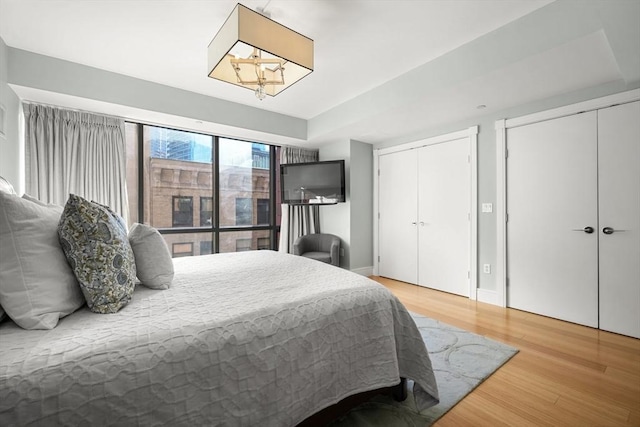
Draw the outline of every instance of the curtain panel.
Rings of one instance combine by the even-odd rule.
[[[128,222],[128,204],[126,184],[126,152],[124,120],[119,118],[29,103],[22,103],[25,117],[26,185],[27,193],[44,202],[64,205],[71,193],[110,207]]]
[[[320,233],[319,206],[302,205],[302,206],[282,204],[281,228],[280,232],[279,249],[280,252],[293,253],[293,245],[297,238],[303,235],[308,234]],[[294,147],[282,147],[280,151],[280,164],[317,162],[319,159],[319,154],[318,150],[310,150]]]

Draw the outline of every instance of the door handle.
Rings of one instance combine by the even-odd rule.
[[[581,231],[588,234],[592,234],[595,231],[593,227],[587,226],[581,229],[574,229],[571,231]]]
[[[611,227],[604,227],[602,230],[603,233],[609,235],[613,234],[615,232],[624,232],[628,230],[620,229],[615,229]]]

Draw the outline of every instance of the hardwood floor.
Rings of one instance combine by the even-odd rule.
[[[436,423],[435,427],[464,426],[640,426],[640,340],[512,309],[507,309],[470,300],[466,298],[379,277],[371,277],[392,291],[409,310],[516,347],[521,351],[459,403]]]

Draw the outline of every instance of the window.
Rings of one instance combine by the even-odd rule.
[[[251,239],[237,239],[236,242],[236,252],[245,251],[251,250]]]
[[[212,226],[213,210],[213,197],[200,197],[200,226]]]
[[[271,193],[273,182],[270,166],[273,154],[271,149],[268,145],[235,140],[224,138],[219,138],[219,159],[220,181],[219,191],[220,201],[220,227],[270,225],[270,221],[261,222],[254,214],[254,209],[257,209],[257,200],[265,200],[267,204],[271,203]]]
[[[193,254],[193,243],[189,242],[190,243],[174,243],[172,246],[172,255],[174,258],[188,256],[192,256]]]
[[[173,227],[193,227],[193,198],[189,196],[190,197],[178,196],[173,196],[173,219],[172,221]]]
[[[262,238],[258,238],[257,241],[257,249],[260,250],[270,249],[270,240],[268,237],[264,237]]]
[[[200,255],[211,254],[212,252],[212,241],[201,241],[200,244]]]
[[[158,229],[175,257],[244,250],[277,249],[278,222],[280,217],[279,196],[277,189],[279,148],[270,145],[136,123],[126,123],[127,151],[127,182],[132,221],[146,223]],[[272,223],[271,216],[275,211],[276,223]]]
[[[236,215],[235,213],[236,221],[236,225],[252,225],[252,199],[246,198],[236,198]]]
[[[269,206],[270,202],[269,199],[257,199],[257,224],[263,225],[264,224],[269,224],[270,220],[269,215]]]

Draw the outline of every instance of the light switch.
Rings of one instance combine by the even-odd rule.
[[[491,213],[493,210],[492,203],[482,203],[482,212],[485,213]]]

